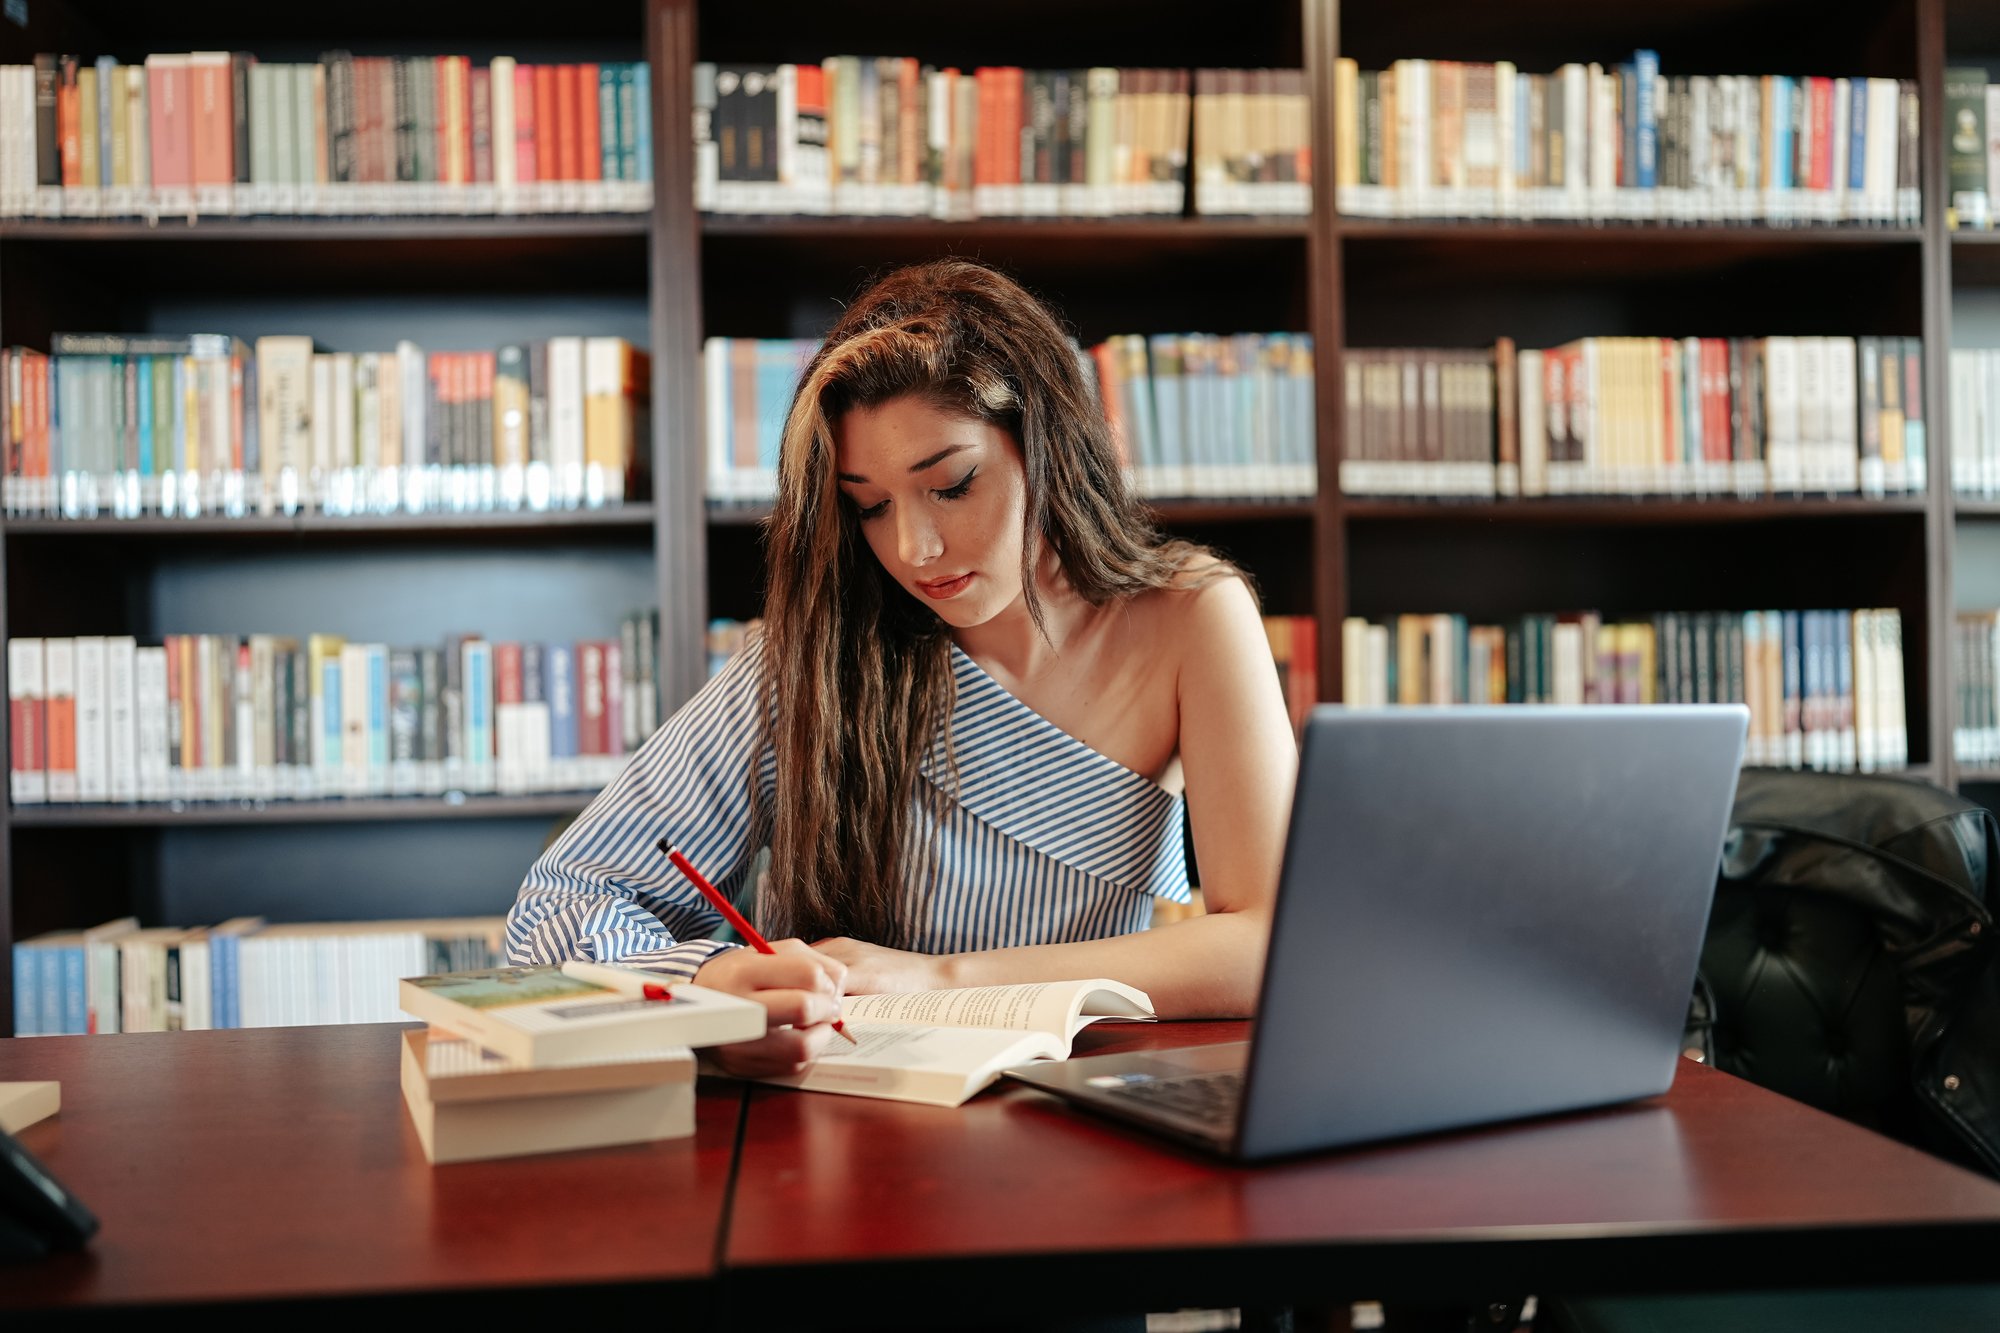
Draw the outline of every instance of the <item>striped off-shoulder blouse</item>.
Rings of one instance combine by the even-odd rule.
[[[936,847],[919,894],[913,948],[932,954],[1105,938],[1146,928],[1154,899],[1190,900],[1182,838],[1181,798],[1071,736],[1018,700],[954,645],[955,701],[949,726],[957,763],[953,783],[942,736],[919,768],[923,780],[955,793],[940,811],[919,798],[915,831]],[[508,918],[509,956],[518,965],[574,958],[616,962],[688,977],[725,944],[709,938],[723,923],[655,848],[661,837],[671,838],[722,892],[737,900],[766,830],[778,774],[757,718],[763,655],[757,636],[647,742],[628,765],[530,869]]]

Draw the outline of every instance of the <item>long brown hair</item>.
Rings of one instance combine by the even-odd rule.
[[[763,709],[779,774],[771,833],[770,879],[758,905],[767,931],[815,939],[843,934],[890,946],[911,939],[911,900],[931,864],[930,848],[909,846],[920,761],[941,744],[947,755],[954,688],[947,624],[903,590],[877,561],[837,483],[833,426],[845,412],[913,394],[942,410],[1001,426],[1019,444],[1027,482],[1022,575],[1026,610],[1047,633],[1036,583],[1037,534],[1056,555],[1069,585],[1093,606],[1174,585],[1203,548],[1163,538],[1128,490],[1098,397],[1058,316],[1015,282],[979,263],[950,258],[899,269],[876,281],[849,307],[805,369],[783,430],[776,504],[765,531],[769,564]],[[1198,583],[1241,573],[1219,561],[1193,576]]]

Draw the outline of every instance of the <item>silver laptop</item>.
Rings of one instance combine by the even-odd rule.
[[[1244,1161],[1613,1103],[1662,1093],[1671,1085],[1749,721],[1744,706],[1430,707],[1354,710],[1322,704],[1308,721],[1253,1040],[1245,1043],[1089,1057],[1010,1069],[1007,1076],[1221,1155]]]

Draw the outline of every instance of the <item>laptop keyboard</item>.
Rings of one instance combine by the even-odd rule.
[[[1123,1076],[1117,1086],[1104,1089],[1109,1096],[1135,1104],[1155,1108],[1208,1124],[1225,1127],[1234,1123],[1243,1090],[1243,1072],[1238,1069],[1218,1072],[1165,1077]]]

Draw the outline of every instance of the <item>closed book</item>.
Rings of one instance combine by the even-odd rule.
[[[12,1135],[60,1110],[60,1085],[57,1081],[0,1082],[0,1130]]]
[[[427,1160],[439,1164],[638,1143],[691,1136],[694,1131],[694,1060],[688,1051],[656,1052],[653,1059],[559,1070],[523,1071],[505,1066],[492,1070],[472,1044],[411,1030],[404,1035],[400,1077],[406,1104]]]
[[[448,1029],[514,1062],[537,1067],[620,1055],[629,1056],[667,1046],[699,1047],[755,1039],[765,1034],[766,1022],[764,1006],[721,992],[689,984],[671,985],[668,999],[650,999],[636,993],[647,974],[627,969],[572,962],[563,966],[509,967],[405,978],[400,983],[400,1004],[406,1013]]]

